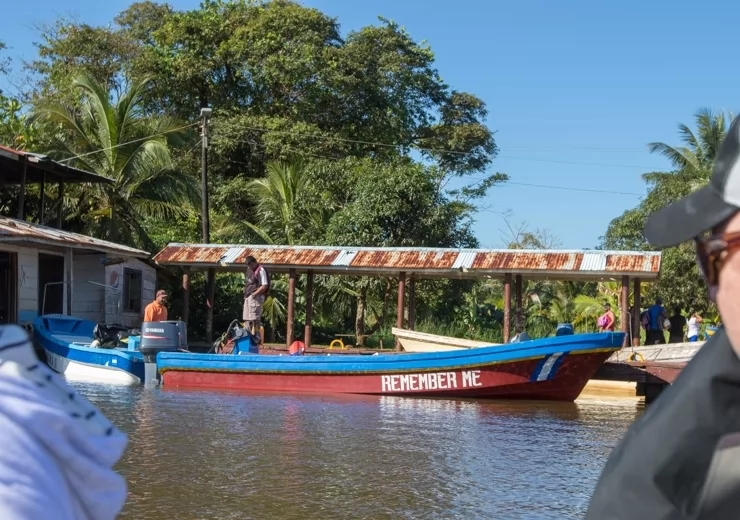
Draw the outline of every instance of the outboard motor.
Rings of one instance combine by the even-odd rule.
[[[158,374],[156,368],[156,355],[160,352],[172,352],[180,350],[187,350],[187,336],[186,323],[182,321],[163,321],[159,322],[143,322],[141,328],[141,337],[139,349],[144,358],[145,366],[145,385],[158,379]]]

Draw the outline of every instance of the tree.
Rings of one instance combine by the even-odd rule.
[[[267,243],[297,245],[305,235],[309,234],[311,225],[320,225],[324,214],[323,207],[313,206],[312,211],[307,211],[302,202],[309,177],[306,162],[299,160],[290,163],[268,162],[265,177],[247,182],[246,193],[255,205],[258,224],[248,223],[245,224]]]
[[[641,233],[648,216],[704,185],[709,181],[719,147],[725,136],[732,114],[716,113],[704,107],[695,114],[696,132],[684,124],[679,124],[679,134],[684,145],[675,147],[664,143],[651,143],[647,146],[652,153],[659,153],[670,160],[675,170],[668,172],[653,172],[642,175],[647,184],[647,194],[637,207],[626,211],[611,222],[602,240],[601,248],[612,249],[651,250]],[[711,307],[702,278],[696,265],[693,244],[683,244],[663,251],[661,277],[658,283],[652,285],[643,297],[652,299],[659,294],[667,304],[680,306],[686,310],[692,309],[704,311]]]
[[[0,94],[0,144],[19,150],[26,150],[31,151],[35,150],[40,138],[40,130],[36,124],[30,120],[28,113],[23,110],[23,106],[19,100]]]
[[[138,51],[137,45],[124,33],[103,27],[94,27],[87,24],[75,24],[70,20],[62,18],[52,24],[41,27],[41,42],[36,43],[39,58],[26,66],[36,78],[33,90],[27,94],[29,98],[49,100],[53,98],[60,102],[69,104],[83,93],[74,86],[74,79],[83,76],[88,77],[100,84],[105,91],[113,91],[120,97],[127,87],[125,64],[131,62]]]
[[[198,196],[197,184],[193,178],[176,171],[169,149],[169,144],[176,144],[184,136],[179,124],[167,118],[149,118],[141,114],[139,105],[141,94],[147,83],[146,79],[136,84],[113,103],[104,87],[89,76],[80,76],[73,81],[73,86],[82,92],[80,110],[52,101],[40,103],[34,110],[34,118],[57,125],[60,133],[50,154],[86,170],[96,172],[113,180],[114,185],[87,185],[65,200],[69,210],[67,220],[81,224],[91,233],[102,238],[134,245],[151,246],[151,240],[142,226],[143,219],[149,217],[163,220],[186,216]]]
[[[184,123],[196,121],[201,107],[212,106],[214,113],[209,153],[209,190],[214,241],[330,244],[463,246],[477,243],[470,228],[472,201],[508,178],[503,173],[490,173],[483,179],[455,191],[444,191],[448,179],[487,170],[498,151],[491,130],[485,125],[486,105],[475,95],[455,90],[441,79],[431,47],[419,42],[395,22],[385,19],[341,37],[337,19],[289,0],[204,0],[197,9],[181,11],[147,1],[134,3],[105,28],[61,21],[45,29],[40,44],[41,58],[29,67],[38,79],[31,96],[39,107],[54,103],[65,108],[54,137],[58,157],[80,156],[100,146],[99,132],[69,123],[85,118],[90,95],[83,88],[70,88],[70,78],[89,75],[118,101],[136,88],[137,119],[143,125],[176,117]],[[71,213],[66,223],[107,238],[160,243],[197,235],[197,216],[166,205],[139,204],[133,195],[112,198],[90,193],[66,200]],[[344,279],[329,281],[317,276],[317,301],[342,311],[326,323],[381,329],[394,307],[390,282]],[[462,292],[471,282],[418,282],[419,315],[438,316],[466,300]],[[121,179],[130,177],[109,164],[94,163],[111,154],[90,154],[72,163]],[[162,168],[162,176],[176,168],[187,173],[198,169],[194,156],[184,152],[182,161]],[[428,167],[414,162],[419,153]],[[107,200],[92,207],[86,200]],[[87,144],[81,133],[98,142]],[[131,228],[120,236],[114,232]]]
[[[2,56],[6,50],[6,46],[4,42],[0,41],[0,74],[7,74],[10,69],[10,58]],[[2,90],[0,90],[0,94],[2,94]]]

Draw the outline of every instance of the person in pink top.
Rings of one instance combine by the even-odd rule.
[[[609,303],[604,303],[604,314],[599,318],[598,323],[599,329],[601,332],[608,331],[615,331],[615,326],[616,318],[613,312]]]

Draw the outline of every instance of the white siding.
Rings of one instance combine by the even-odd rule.
[[[38,250],[27,248],[17,248],[18,258],[18,320],[20,324],[24,324],[32,322],[38,315]]]
[[[105,322],[110,323],[118,323],[130,327],[140,327],[143,317],[144,307],[153,300],[156,289],[156,270],[147,264],[136,259],[129,259],[124,262],[111,265],[105,267],[106,292],[105,307]],[[141,313],[136,313],[123,311],[123,283],[124,269],[140,270],[142,274],[142,292]]]
[[[72,296],[72,316],[91,320],[99,323],[105,320],[104,304],[105,300],[105,267],[100,260],[106,257],[102,254],[86,254],[78,252],[73,255]]]

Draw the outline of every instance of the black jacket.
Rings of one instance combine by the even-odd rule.
[[[724,328],[720,328],[707,344],[699,350],[671,387],[667,388],[632,426],[610,456],[594,493],[586,516],[586,520],[740,519],[740,406],[740,360],[731,347]]]

